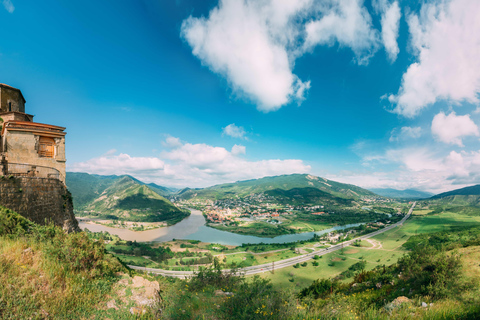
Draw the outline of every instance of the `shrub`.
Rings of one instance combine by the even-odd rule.
[[[460,284],[459,278],[461,271],[461,263],[459,255],[455,253],[448,255],[444,252],[439,252],[430,246],[418,246],[411,252],[398,260],[398,270],[409,277],[406,280],[418,293],[439,298],[447,296],[449,292],[454,291]]]
[[[82,232],[69,234],[65,234],[61,228],[51,225],[47,226],[37,226],[35,232],[36,237],[45,243],[43,252],[51,259],[57,259],[65,262],[65,269],[72,271],[86,271],[89,276],[93,278],[112,275],[116,272],[124,269],[121,263],[115,258],[106,252],[103,241],[94,241],[90,239],[86,233]]]
[[[308,287],[300,291],[299,295],[300,297],[304,297],[311,296],[316,299],[325,297],[331,293],[335,292],[333,291],[338,287],[337,283],[329,279],[317,279]]]
[[[20,235],[25,234],[30,232],[34,225],[34,223],[13,211],[9,209],[0,206],[0,235]]]
[[[263,279],[256,275],[251,281],[242,281],[235,291],[234,295],[225,301],[222,307],[223,314],[225,319],[278,319],[290,319],[293,315],[294,311],[295,301],[289,292],[274,290],[270,280]]]
[[[222,272],[220,264],[217,257],[216,259],[215,257],[213,266],[199,270],[190,281],[190,288],[192,291],[202,289],[208,286],[221,287],[231,287],[235,282],[239,280],[236,268],[233,267],[230,272]]]

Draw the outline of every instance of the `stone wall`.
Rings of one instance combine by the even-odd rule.
[[[79,231],[78,222],[73,213],[73,207],[71,195],[64,184],[60,180],[49,178],[0,176],[0,205],[10,209],[35,222],[43,225],[47,222],[52,222],[56,225],[62,227],[65,231],[70,232]]]
[[[4,112],[12,111],[25,112],[25,104],[22,96],[20,90],[3,85],[0,85],[0,110]],[[11,105],[11,110],[9,110],[9,102]]]
[[[38,166],[37,169],[41,173],[41,167],[53,168],[59,171],[60,176],[59,179],[65,181],[66,162],[65,157],[65,137],[55,138],[56,143],[55,150],[55,156],[52,158],[40,157],[38,153],[38,142],[39,136],[30,132],[14,131],[7,131],[3,138],[4,142],[4,152],[8,157],[8,162],[13,163],[26,164]]]

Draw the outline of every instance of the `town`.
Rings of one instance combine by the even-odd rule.
[[[258,193],[241,197],[237,196],[230,198],[215,200],[195,197],[187,200],[172,199],[177,207],[194,208],[202,211],[208,226],[233,232],[248,234],[258,234],[257,230],[261,227],[263,231],[270,230],[269,236],[290,233],[313,231],[319,231],[337,225],[352,223],[362,223],[383,220],[378,223],[386,223],[385,219],[394,214],[402,214],[405,210],[398,206],[398,202],[392,203],[390,199],[371,197],[354,202],[349,206],[343,206],[327,202],[323,203],[294,203],[281,201],[277,198],[263,193]]]

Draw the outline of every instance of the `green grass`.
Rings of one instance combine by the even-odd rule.
[[[106,309],[106,301],[116,297],[115,284],[121,277],[117,272],[129,272],[117,259],[106,253],[103,243],[89,239],[86,233],[81,232],[67,235],[60,228],[52,226],[38,226],[9,210],[0,207],[0,319],[91,319],[95,317],[117,319],[137,319],[125,309]],[[149,312],[143,318],[153,318],[153,313]]]
[[[243,267],[262,264],[269,263],[275,261],[286,259],[299,255],[288,249],[281,251],[272,253],[260,254],[244,253],[224,256],[227,258],[226,264],[230,265],[233,262],[239,266]]]
[[[361,247],[360,248],[351,246],[344,249],[344,255],[339,251],[325,255],[321,258],[317,260],[309,260],[307,267],[294,268],[293,266],[276,270],[274,274],[267,272],[260,275],[264,278],[270,279],[276,288],[291,288],[295,290],[300,290],[309,285],[315,280],[319,278],[327,278],[334,277],[346,270],[355,263],[363,259],[367,261],[367,265],[366,269],[371,269],[379,265],[384,264],[389,265],[395,263],[407,250],[400,249],[393,251],[368,249]],[[312,261],[318,261],[320,266],[313,266]],[[346,260],[342,259],[346,256]],[[333,266],[329,265],[333,262]],[[292,278],[291,274],[295,274]],[[290,281],[293,277],[293,282]]]
[[[315,267],[309,262],[307,267],[296,268],[292,267],[277,270],[273,275],[270,273],[264,273],[262,277],[270,279],[276,288],[289,287],[299,290],[307,286],[313,281],[319,278],[324,278],[335,277],[345,270],[354,263],[362,259],[367,261],[367,270],[383,264],[390,265],[396,262],[401,256],[407,252],[402,246],[410,237],[416,234],[429,233],[447,230],[451,227],[468,227],[478,225],[480,226],[480,216],[472,216],[464,215],[453,212],[445,212],[435,215],[427,215],[432,210],[419,210],[419,212],[415,211],[413,216],[403,225],[371,238],[380,242],[382,246],[380,249],[367,249],[373,246],[369,242],[365,240],[361,242],[361,247],[352,246],[344,249],[345,254],[341,256],[340,251],[323,256],[323,258],[318,260],[319,266]],[[337,258],[333,267],[328,265],[333,258]],[[294,274],[294,282],[289,281],[291,278],[290,273]],[[341,260],[343,256],[348,260]]]
[[[472,216],[464,215],[453,212],[443,212],[439,214],[431,215],[427,214],[432,210],[420,210],[420,212],[414,211],[414,215],[412,215],[402,227],[398,227],[372,238],[381,241],[384,249],[391,250],[399,247],[408,240],[409,237],[417,234],[430,233],[448,230],[452,227],[463,227],[480,226],[480,216]]]
[[[120,259],[120,261],[124,262],[125,264],[139,266],[154,268],[158,268],[161,267],[161,264],[155,262],[150,260],[143,257],[134,256],[118,254],[115,254],[116,257]]]

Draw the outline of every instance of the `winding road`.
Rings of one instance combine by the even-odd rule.
[[[406,216],[398,222],[382,229],[376,231],[330,247],[314,251],[310,253],[275,262],[242,268],[237,270],[242,274],[247,275],[273,271],[275,269],[279,269],[287,267],[310,260],[316,255],[321,256],[341,249],[353,243],[358,240],[364,240],[375,236],[402,225],[411,215],[416,204],[415,201]],[[185,278],[190,277],[195,274],[195,271],[178,271],[159,269],[142,267],[129,265],[130,268],[144,271],[170,277]],[[224,269],[223,272],[230,272],[230,269]]]

